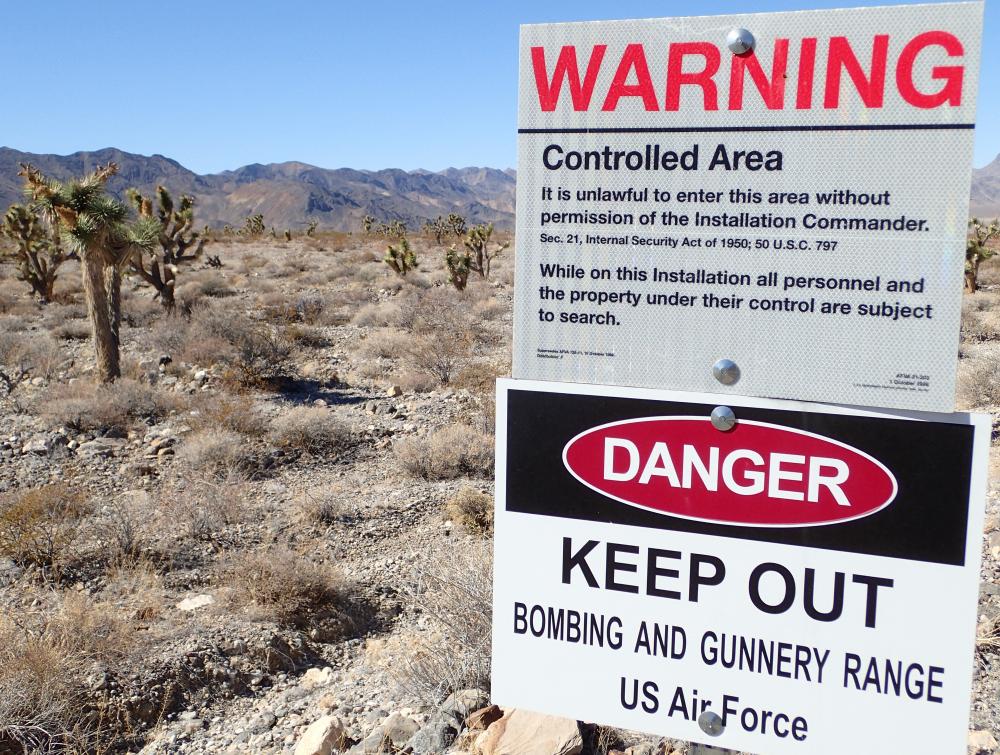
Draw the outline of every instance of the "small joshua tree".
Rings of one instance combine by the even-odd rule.
[[[290,229],[285,229],[285,230],[283,235],[286,242],[290,242],[292,239],[292,235]]]
[[[451,228],[447,220],[439,215],[435,220],[427,221],[424,227],[427,232],[435,237],[436,243],[441,244],[443,238],[447,236],[451,232]]]
[[[16,266],[18,279],[28,283],[41,302],[46,303],[52,300],[58,269],[67,256],[64,252],[57,228],[48,223],[31,207],[14,203],[0,222],[0,233],[13,241],[15,246],[6,256],[12,257]],[[2,249],[0,256],[5,256]]]
[[[464,243],[469,255],[469,268],[478,273],[484,278],[489,278],[492,260],[509,246],[509,241],[499,245],[492,252],[489,248],[494,228],[493,224],[474,226],[470,230]]]
[[[362,218],[362,226],[363,230],[367,233],[371,232],[373,227],[377,221],[375,217],[367,214]]]
[[[405,277],[408,272],[417,266],[417,259],[406,238],[404,236],[397,247],[389,245],[383,261],[399,275]]]
[[[451,212],[448,217],[446,222],[449,228],[450,233],[458,237],[462,236],[466,233],[467,227],[466,219],[462,216]]]
[[[978,288],[978,275],[981,262],[994,256],[997,250],[987,246],[990,242],[1000,237],[1000,222],[995,219],[991,224],[987,225],[974,217],[969,223],[969,235],[967,241],[965,268],[965,289],[974,294]]]
[[[239,232],[243,235],[252,238],[256,238],[264,235],[266,231],[266,226],[262,213],[257,213],[247,217],[244,222],[244,228]]]
[[[22,164],[19,174],[25,181],[25,191],[32,201],[32,208],[61,231],[64,245],[80,258],[85,297],[93,334],[97,380],[103,383],[113,382],[120,374],[121,269],[137,253],[155,248],[158,241],[159,226],[154,219],[145,216],[130,222],[126,204],[107,194],[106,183],[118,171],[117,164],[110,163],[79,179],[63,182],[49,179],[31,165]]]
[[[445,261],[449,274],[448,280],[452,283],[457,290],[461,291],[466,288],[470,271],[470,255],[468,251],[458,252],[456,245],[452,245],[446,253]]]
[[[313,237],[318,226],[318,221],[313,220],[308,223],[306,231],[306,237]]]
[[[164,309],[169,312],[175,308],[176,277],[181,264],[195,260],[201,255],[207,241],[201,233],[191,231],[194,221],[194,197],[183,195],[176,206],[168,190],[162,186],[158,186],[156,192],[158,205],[154,216],[153,202],[132,188],[126,193],[135,206],[140,217],[158,221],[158,249],[151,250],[147,253],[137,252],[130,261],[131,268],[153,287]]]

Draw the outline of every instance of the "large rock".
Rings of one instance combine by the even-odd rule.
[[[455,740],[457,733],[457,729],[450,717],[441,716],[426,724],[406,742],[405,749],[412,751],[413,755],[435,755],[448,749]]]
[[[978,730],[976,731],[970,731],[968,737],[968,751],[969,755],[979,755],[983,753],[991,755],[995,752],[998,746],[997,741],[990,731],[986,730]]]
[[[340,720],[333,716],[327,715],[322,717],[309,726],[296,746],[295,755],[330,755],[336,749],[340,749],[345,739],[345,729]]]
[[[76,450],[77,455],[86,458],[107,458],[112,456],[123,448],[126,442],[124,439],[112,438],[98,438],[91,441],[82,443]]]
[[[503,711],[498,705],[491,705],[474,712],[467,717],[465,721],[465,726],[468,730],[477,731],[483,731],[496,721],[503,717]]]
[[[454,692],[442,703],[440,710],[444,713],[451,715],[459,722],[463,722],[471,713],[489,705],[489,696],[485,691],[478,689],[467,689]]]
[[[496,721],[476,739],[475,750],[482,755],[579,755],[584,747],[577,721],[520,710],[510,710],[500,719]]]

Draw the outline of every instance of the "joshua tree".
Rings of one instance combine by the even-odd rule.
[[[469,268],[478,273],[484,278],[489,278],[492,260],[509,246],[509,242],[498,244],[497,248],[491,251],[489,249],[491,238],[494,228],[493,224],[475,226],[471,228],[464,243],[469,255]]]
[[[367,233],[371,232],[373,227],[376,222],[376,217],[366,214],[362,220],[362,226],[363,230]]]
[[[454,244],[453,244],[446,253],[445,260],[446,266],[449,272],[449,280],[457,290],[461,291],[466,288],[470,271],[470,256],[469,251],[459,252]]]
[[[44,304],[51,301],[59,267],[66,258],[57,229],[46,221],[32,208],[14,203],[0,222],[0,233],[13,241],[16,247],[9,254],[13,259],[17,268],[17,277],[30,285],[32,290]]]
[[[398,274],[403,277],[412,269],[416,268],[417,262],[415,254],[411,249],[407,239],[403,236],[398,247],[389,245],[383,261],[389,266]]]
[[[986,225],[974,217],[969,223],[969,234],[967,242],[965,269],[965,288],[971,293],[976,293],[978,286],[978,273],[981,262],[993,256],[997,251],[987,245],[1000,236],[1000,222],[995,219],[991,224]]]
[[[441,244],[443,238],[451,232],[451,227],[448,221],[439,215],[435,220],[427,221],[424,227],[426,231],[435,237],[436,243]]]
[[[191,230],[194,220],[194,198],[183,194],[176,206],[166,187],[158,186],[156,190],[158,205],[154,216],[152,199],[143,197],[136,189],[129,189],[128,195],[138,211],[140,218],[156,219],[158,226],[158,236],[159,250],[151,250],[147,255],[137,250],[130,260],[131,268],[155,289],[163,307],[169,312],[174,309],[176,281],[179,265],[197,259],[201,254],[206,243],[204,236]]]
[[[462,216],[454,213],[450,213],[446,221],[449,227],[450,232],[459,238],[466,233],[467,228],[466,219]]]
[[[256,238],[265,234],[266,226],[262,213],[257,213],[247,217],[244,222],[244,228],[239,232],[243,235]]]
[[[313,237],[318,225],[318,221],[314,220],[310,220],[307,226],[306,233],[306,237]]]
[[[121,312],[120,288],[122,268],[135,253],[156,248],[159,228],[155,220],[148,217],[129,222],[127,205],[106,193],[106,183],[118,171],[117,164],[110,163],[79,179],[62,183],[49,179],[31,165],[23,164],[18,175],[25,179],[25,193],[31,198],[33,208],[61,230],[63,245],[80,258],[85,297],[93,334],[97,380],[103,383],[111,382],[120,376],[119,335]]]

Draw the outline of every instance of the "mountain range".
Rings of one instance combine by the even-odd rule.
[[[120,172],[109,181],[109,191],[123,199],[129,186],[149,194],[161,183],[175,195],[188,194],[196,197],[196,224],[220,228],[227,224],[241,227],[246,216],[262,212],[267,226],[300,231],[312,220],[322,228],[345,231],[358,229],[365,214],[382,221],[401,220],[414,230],[430,219],[453,212],[463,215],[469,223],[494,222],[498,228],[514,229],[515,171],[489,168],[452,168],[439,172],[428,171],[325,169],[299,162],[250,165],[216,174],[199,175],[163,155],[143,156],[111,148],[62,156],[21,152],[10,148],[0,148],[0,210],[23,199],[20,179],[16,176],[20,163],[31,163],[51,178],[62,179],[79,176],[104,163],[117,162]]]
[[[197,223],[219,228],[227,224],[240,227],[248,214],[263,213],[267,225],[279,229],[301,230],[313,220],[322,228],[345,231],[358,229],[365,214],[382,221],[401,220],[416,229],[427,220],[454,212],[465,216],[470,223],[494,222],[498,228],[514,229],[516,171],[476,167],[430,171],[326,169],[298,162],[247,165],[232,171],[205,175],[195,174],[176,161],[160,155],[143,156],[111,148],[62,156],[22,152],[0,147],[0,210],[22,199],[20,179],[16,176],[20,163],[30,162],[52,178],[63,179],[82,175],[95,166],[113,161],[119,165],[119,173],[109,182],[110,191],[121,198],[129,186],[150,194],[161,183],[175,194],[191,194],[197,198]],[[1000,155],[991,164],[973,171],[970,211],[975,216],[992,218],[1000,215]]]

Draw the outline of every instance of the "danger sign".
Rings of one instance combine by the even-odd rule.
[[[749,752],[772,753],[840,753],[848,736],[860,752],[963,752],[971,685],[990,421],[986,415],[910,415],[714,395],[505,380],[498,383],[495,573],[493,636],[493,698],[499,703]],[[723,402],[732,408],[737,422],[728,430],[718,429],[709,416]],[[722,730],[713,738],[698,723],[708,713]]]
[[[521,28],[518,134],[517,255],[513,376],[518,378],[668,388],[938,411],[953,410],[983,5],[976,2],[773,14],[533,25]],[[712,366],[721,358],[736,363],[739,378],[717,383]]]

